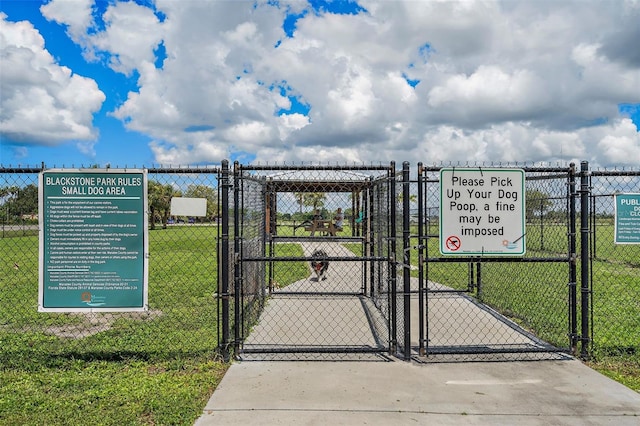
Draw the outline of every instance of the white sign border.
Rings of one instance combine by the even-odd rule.
[[[444,256],[472,257],[483,256],[524,256],[526,252],[526,174],[523,168],[469,167],[444,167],[439,170],[440,198],[439,227],[439,247],[440,253]],[[455,173],[455,171],[474,172],[480,173],[487,172],[499,172],[504,171],[521,173],[522,177],[521,199],[522,205],[522,240],[522,251],[514,252],[473,251],[459,252],[443,251],[443,238],[447,237],[443,235],[443,219],[444,215],[443,206],[443,187],[442,183],[443,177],[443,172],[450,172]]]
[[[72,313],[81,312],[85,313],[102,312],[144,312],[149,310],[148,301],[149,267],[149,218],[148,195],[148,169],[129,169],[97,168],[50,168],[40,172],[38,178],[38,215],[39,223],[38,227],[39,241],[39,279],[38,312],[54,312],[63,313],[67,312]],[[82,308],[74,307],[66,308],[62,307],[52,308],[48,308],[44,307],[44,177],[45,173],[137,173],[142,174],[143,178],[143,290],[143,302],[141,307],[124,307],[120,308],[116,307],[98,308],[94,307]]]
[[[640,244],[640,242],[632,241],[619,241],[618,238],[619,237],[618,232],[618,195],[629,195],[636,196],[640,197],[640,193],[630,193],[626,192],[624,193],[618,193],[614,194],[614,244],[619,245],[636,245]]]

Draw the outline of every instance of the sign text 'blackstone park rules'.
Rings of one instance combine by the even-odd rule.
[[[142,311],[147,310],[148,258],[147,173],[141,169],[52,169],[41,172],[39,179],[39,218],[40,222],[39,243],[39,299],[38,310],[42,312],[93,312]]]
[[[441,194],[439,230],[440,250],[443,255],[483,256],[488,255],[524,255],[526,250],[525,225],[525,181],[523,169],[501,168],[442,168],[440,172],[440,182]]]

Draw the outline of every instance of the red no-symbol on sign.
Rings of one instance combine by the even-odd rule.
[[[446,246],[448,250],[452,251],[456,251],[460,248],[461,244],[461,243],[460,239],[456,236],[449,236],[446,241]]]

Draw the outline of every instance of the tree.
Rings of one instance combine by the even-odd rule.
[[[295,192],[294,196],[299,207],[299,212],[301,216],[303,206],[308,207],[312,207],[314,211],[317,209],[324,207],[324,203],[326,199],[326,194],[319,192],[315,193],[305,192]]]
[[[304,198],[304,202],[303,200],[305,206],[309,206],[313,208],[313,210],[324,207],[324,203],[326,199],[326,193],[316,192],[318,193],[305,193]]]
[[[541,191],[537,190],[527,190],[525,195],[526,203],[526,220],[529,221],[533,220],[536,217],[542,217],[546,212],[553,204],[551,200],[549,195]]]
[[[163,225],[163,229],[166,229],[170,211],[171,200],[173,196],[179,196],[180,192],[175,190],[171,184],[163,185],[157,181],[149,180],[148,183],[148,201],[150,216],[151,229],[155,229],[156,218],[160,218]]]
[[[22,188],[15,186],[9,186],[0,188],[0,199],[3,203],[2,213],[3,217],[13,221],[19,220],[23,215],[35,216],[38,212],[38,187],[34,184],[30,184]]]

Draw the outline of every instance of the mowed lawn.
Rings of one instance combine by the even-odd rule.
[[[38,242],[36,236],[13,236],[0,239],[0,277],[2,288],[0,299],[0,408],[2,424],[71,424],[138,425],[161,424],[192,425],[229,366],[220,359],[216,349],[220,331],[218,322],[216,226],[184,226],[150,231],[149,311],[142,315],[112,314],[85,315],[37,313],[38,277]],[[605,237],[597,236],[598,256],[593,262],[594,358],[588,363],[600,371],[640,392],[640,343],[639,266],[633,252],[638,246],[624,248],[606,242],[606,230],[599,230]],[[519,265],[496,265],[484,268],[485,301],[560,346],[567,340],[560,330],[566,330],[566,268],[563,264]],[[533,229],[529,233],[528,255],[554,255],[567,243],[560,230],[546,236],[545,248],[539,247]],[[467,265],[452,266],[454,274],[444,267],[432,269],[430,278],[457,286],[463,285]],[[276,268],[274,279],[280,287],[303,277],[309,272],[304,263]],[[301,256],[301,250],[295,243],[276,247],[279,256]],[[437,242],[434,238],[430,243],[430,253],[437,253]],[[417,264],[417,252],[412,250],[412,263]],[[533,306],[538,313],[529,315]]]
[[[35,236],[0,238],[2,290],[0,305],[0,423],[10,425],[55,424],[147,425],[156,424],[193,425],[229,365],[219,359],[218,351],[216,229],[212,227],[185,227],[150,231],[149,311],[141,315],[122,313],[104,313],[93,315],[37,312],[38,284],[38,242]]]

